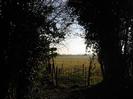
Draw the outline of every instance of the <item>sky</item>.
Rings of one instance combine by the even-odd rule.
[[[69,26],[68,27],[66,31],[66,34],[68,34],[65,39],[64,41],[63,41],[59,44],[54,47],[57,47],[57,53],[62,54],[74,54],[72,55],[81,54],[85,54],[86,52],[86,46],[84,42],[85,42],[84,38],[82,38],[78,35],[81,34],[83,34],[85,31],[83,27],[78,24],[77,18],[75,15],[75,18],[72,24]],[[62,17],[63,19],[65,14],[65,18],[67,13],[65,12],[61,12],[64,13],[60,15],[61,19],[59,18],[56,19],[60,22],[59,24],[58,28],[59,26],[59,28],[63,26],[60,26],[61,21]],[[62,0],[58,0],[60,1],[56,3],[54,3],[54,6],[57,6],[61,4],[59,3],[63,1]],[[65,7],[65,5],[68,0],[63,0],[64,3],[63,3],[62,7]],[[69,20],[70,19],[68,15],[68,21],[67,19],[66,22],[70,23],[68,22],[70,21],[71,24],[71,20]],[[57,9],[57,12],[61,10]]]
[[[69,37],[64,41],[63,41],[61,45],[60,43],[57,47],[57,52],[60,54],[70,54],[74,55],[79,54],[85,54],[86,52],[86,45],[84,43],[84,39],[80,37],[76,36],[75,37],[71,37],[73,38]]]
[[[63,42],[60,43],[62,44],[57,45],[57,52],[60,54],[70,54],[74,55],[81,54],[86,54],[86,50],[85,39],[79,35],[84,33],[84,31],[83,27],[76,23],[77,24],[72,24],[68,29],[67,31],[68,33],[69,34]]]

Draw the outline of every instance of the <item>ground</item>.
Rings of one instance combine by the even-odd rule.
[[[62,56],[57,56],[55,59],[55,66],[58,68],[57,73],[58,86],[54,87],[49,87],[45,89],[45,94],[44,92],[45,99],[85,99],[85,95],[83,95],[83,92],[88,89],[90,89],[90,86],[87,85],[88,74],[88,70],[90,63],[90,56],[84,55],[60,55]],[[93,61],[93,66],[95,63],[95,65],[92,71],[91,80],[91,86],[100,83],[102,81],[102,77],[100,69],[100,65],[97,60],[97,58],[96,57]]]

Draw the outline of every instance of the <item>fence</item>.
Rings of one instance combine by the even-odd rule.
[[[52,74],[53,77],[52,78],[55,85],[55,86],[59,85],[63,85],[71,87],[74,86],[80,87],[81,86],[87,87],[97,83],[101,80],[101,72],[97,70],[96,71],[96,66],[91,64],[89,66],[85,66],[83,63],[81,66],[75,66],[71,68],[64,68],[63,63],[62,66],[55,66],[52,71],[53,71]]]

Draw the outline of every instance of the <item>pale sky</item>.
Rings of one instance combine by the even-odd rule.
[[[85,40],[79,36],[79,34],[83,34],[85,31],[83,27],[79,25],[77,20],[78,16],[75,16],[73,23],[69,26],[67,28],[64,32],[66,32],[66,36],[67,35],[64,41],[63,41],[59,44],[54,46],[57,47],[57,52],[60,54],[85,54],[86,52],[86,45],[84,44]],[[64,12],[63,11],[61,15],[60,13],[60,19],[59,17],[56,19],[58,23],[59,22],[57,25],[58,28],[62,27],[61,24],[62,26],[61,21],[62,23],[62,18],[64,18],[64,14],[66,19],[67,16],[68,20],[67,18],[66,21],[67,22],[63,24],[65,24],[70,22],[71,23],[70,17],[65,14],[67,14],[69,13]],[[64,7],[66,6],[66,2],[69,0],[59,0],[59,2],[55,3],[54,4],[55,7],[61,5],[59,4],[63,1],[64,2],[62,6],[60,7]],[[57,12],[61,10],[59,9],[57,9]]]
[[[78,54],[86,54],[86,50],[85,39],[79,35],[83,34],[81,35],[83,35],[85,31],[82,26],[81,27],[78,23],[74,23],[76,24],[73,24],[68,28],[67,33],[71,35],[68,35],[66,38],[61,44],[57,45],[57,52],[60,54],[75,54],[73,55]]]
[[[57,50],[58,48],[57,52],[60,54],[75,54],[73,55],[78,54],[85,54],[86,52],[85,53],[86,49],[86,45],[84,43],[84,39],[80,37],[76,36],[71,38],[68,37],[64,42],[63,40],[62,44],[58,45]]]

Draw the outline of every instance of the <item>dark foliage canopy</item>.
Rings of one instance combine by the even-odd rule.
[[[104,76],[104,80],[108,87],[121,89],[119,88],[122,86],[128,86],[132,87],[129,85],[133,82],[131,80],[133,76],[129,75],[133,73],[131,69],[132,65],[132,60],[131,62],[132,56],[132,50],[133,50],[132,46],[133,42],[131,39],[133,38],[133,34],[132,30],[133,26],[133,14],[132,12],[133,8],[133,4],[132,0],[69,0],[69,1],[68,5],[72,8],[74,8],[73,14],[75,15],[75,14],[79,16],[79,20],[78,18],[80,24],[83,25],[86,30],[85,38],[88,45],[94,44],[95,47],[98,51],[99,60],[103,71]],[[130,51],[128,50],[126,49],[130,49]]]
[[[1,80],[0,85],[0,94],[1,92],[0,98],[2,99],[9,98],[23,99],[26,98],[29,91],[28,88],[31,84],[31,83],[34,79],[34,76],[39,69],[41,65],[41,63],[46,64],[47,59],[49,59],[50,52],[51,48],[50,49],[50,44],[54,43],[58,43],[64,39],[65,35],[64,31],[67,26],[67,23],[61,26],[58,26],[62,23],[68,22],[64,19],[67,19],[65,15],[63,16],[62,12],[67,12],[66,8],[62,6],[62,2],[57,2],[57,0],[5,0],[1,0],[0,3],[0,27],[1,25],[0,32],[1,30],[0,43],[1,47],[0,48],[0,76]],[[53,48],[53,50],[57,50],[55,49]]]

